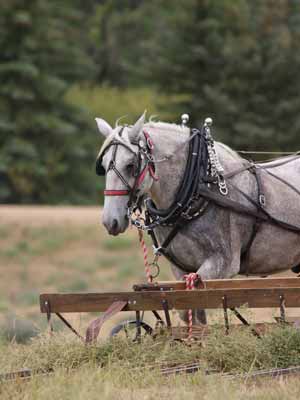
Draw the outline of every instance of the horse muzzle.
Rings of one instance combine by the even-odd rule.
[[[106,218],[104,215],[102,220],[103,224],[110,235],[116,236],[124,232],[127,228],[129,224],[129,221],[127,216],[123,217],[121,220],[117,218]]]

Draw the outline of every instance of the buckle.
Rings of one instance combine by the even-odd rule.
[[[153,254],[156,256],[158,256],[162,254],[161,252],[162,248],[161,246],[157,247],[156,248],[153,244],[152,248],[153,246]]]

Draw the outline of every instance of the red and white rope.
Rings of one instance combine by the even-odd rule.
[[[148,283],[152,283],[153,279],[152,275],[151,274],[151,269],[148,260],[148,253],[147,246],[146,246],[142,229],[139,229],[138,231],[140,244],[142,249],[144,262],[145,268],[145,272],[147,279]]]
[[[190,273],[186,275],[184,275],[184,277],[186,284],[186,289],[189,290],[194,290],[195,288],[195,282],[199,279],[199,275],[196,273]],[[192,338],[193,322],[193,311],[194,310],[190,309],[188,311],[188,338],[189,340]]]

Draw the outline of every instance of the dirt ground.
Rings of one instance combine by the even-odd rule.
[[[0,223],[10,224],[11,223],[15,223],[35,225],[44,225],[48,223],[70,223],[87,225],[88,224],[98,224],[101,219],[101,208],[94,206],[85,207],[79,206],[78,207],[72,206],[24,206],[4,205],[0,207]]]

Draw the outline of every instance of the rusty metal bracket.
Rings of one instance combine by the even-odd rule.
[[[163,320],[159,314],[156,310],[152,310],[152,312],[156,319],[156,325],[159,326],[159,325],[164,326],[165,324]]]
[[[136,341],[140,341],[141,339],[141,313],[140,311],[136,311],[136,335],[135,339]]]
[[[282,323],[286,323],[286,319],[285,306],[285,300],[283,295],[280,295],[279,299],[280,301],[280,322]]]
[[[229,332],[229,322],[228,315],[227,298],[225,294],[222,298],[223,310],[225,326],[225,332],[227,336]]]
[[[51,313],[51,305],[49,301],[47,299],[44,303],[45,308],[46,310],[47,322],[49,330],[50,335],[52,335],[53,331],[53,327],[51,319],[52,314]]]
[[[171,327],[171,320],[169,310],[168,301],[165,299],[163,299],[162,302],[162,304],[165,315],[167,327],[170,329]]]
[[[70,322],[59,313],[55,313],[60,320],[70,329],[73,333],[83,341],[85,341],[84,337],[78,333],[74,327],[72,326]]]
[[[248,321],[243,317],[237,309],[233,307],[234,308],[230,308],[230,309],[239,320],[246,326],[250,327],[250,325]],[[262,336],[253,328],[251,328],[252,333],[257,337],[259,338]]]

